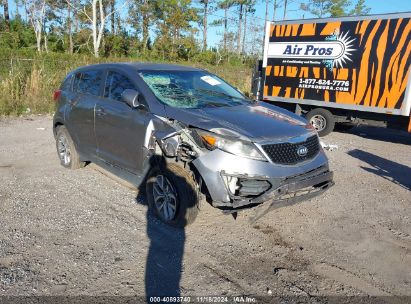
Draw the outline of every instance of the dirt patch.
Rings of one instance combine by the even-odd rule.
[[[50,116],[35,116],[23,119],[3,119],[0,124],[0,290],[4,295],[144,295],[157,290],[162,290],[183,295],[245,295],[280,298],[285,301],[301,296],[319,303],[325,301],[321,296],[396,295],[411,296],[411,182],[410,135],[382,129],[356,128],[350,133],[334,133],[323,140],[340,147],[336,150],[327,152],[335,178],[336,185],[322,196],[300,204],[275,210],[251,225],[248,220],[252,213],[241,213],[236,220],[204,204],[196,222],[183,231],[170,228],[153,218],[147,211],[144,198],[125,185],[100,173],[92,166],[73,171],[62,168],[57,160]]]

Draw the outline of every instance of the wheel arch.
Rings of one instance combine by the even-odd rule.
[[[57,120],[53,122],[53,133],[55,138],[57,133],[57,129],[59,126],[63,126],[65,124],[62,122],[63,121]]]

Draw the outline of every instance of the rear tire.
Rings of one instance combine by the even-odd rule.
[[[332,113],[329,111],[325,109],[320,108],[316,108],[308,112],[306,116],[307,119],[313,126],[317,131],[320,137],[321,137],[325,136],[329,134],[334,130],[335,124],[335,119]]]
[[[73,141],[68,131],[65,126],[58,126],[56,132],[56,147],[60,162],[63,167],[70,169],[76,169],[81,168],[85,166],[85,162],[80,161],[79,155],[76,149]]]
[[[149,207],[152,213],[162,221],[167,224],[175,227],[182,228],[194,222],[198,214],[199,208],[199,198],[196,183],[190,172],[175,164],[159,164],[151,169],[149,173],[146,185],[146,195]]]

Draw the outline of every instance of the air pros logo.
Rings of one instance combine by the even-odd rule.
[[[328,69],[332,70],[333,67],[342,68],[348,61],[352,61],[351,56],[356,49],[352,47],[355,40],[356,39],[349,36],[349,32],[343,33],[339,33],[339,30],[335,30],[334,34],[325,37],[324,41],[315,41],[275,42],[269,43],[267,55],[269,58],[292,59],[321,60]]]

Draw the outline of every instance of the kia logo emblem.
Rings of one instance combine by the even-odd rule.
[[[303,157],[307,155],[308,151],[307,147],[306,147],[302,145],[298,147],[297,150],[297,154],[301,157]]]

